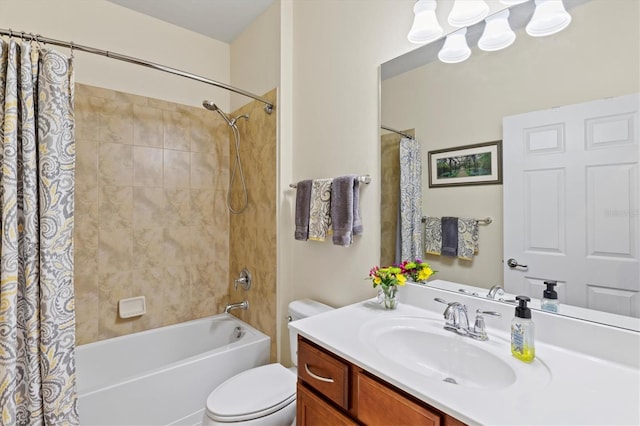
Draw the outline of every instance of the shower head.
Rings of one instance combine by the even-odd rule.
[[[232,122],[229,118],[216,104],[211,101],[205,99],[202,103],[203,107],[211,111],[213,111],[218,112],[221,116],[227,123],[228,125],[233,126],[234,123],[235,125],[235,120]]]

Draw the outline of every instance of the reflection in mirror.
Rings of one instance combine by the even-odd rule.
[[[530,37],[521,28],[515,28],[517,39],[509,48],[495,52],[480,51],[471,40],[472,56],[460,64],[445,64],[438,61],[436,55],[442,40],[424,46],[382,65],[381,123],[396,129],[411,129],[422,145],[423,171],[422,215],[437,217],[449,216],[475,218],[492,217],[494,221],[491,225],[480,227],[479,251],[472,261],[450,257],[425,255],[425,259],[439,272],[435,278],[444,282],[463,283],[485,293],[495,284],[504,285],[505,254],[503,250],[503,220],[503,189],[501,185],[463,186],[452,188],[428,188],[428,151],[462,146],[503,139],[502,117],[640,92],[640,26],[638,22],[640,2],[633,0],[606,1],[565,0],[565,5],[573,18],[568,28],[557,34],[546,37]],[[388,206],[390,191],[383,186],[382,205],[382,247],[394,247],[388,227],[393,225],[393,205]],[[636,230],[640,228],[640,216],[637,209],[640,188],[636,184],[629,196],[628,218]],[[384,141],[381,156],[383,180],[389,180],[390,149]],[[630,159],[637,173],[638,139],[638,114],[636,109],[630,130],[635,138],[635,158]],[[532,14],[533,1],[511,8],[512,16]],[[638,240],[631,238],[634,256],[629,262],[638,274]],[[616,277],[616,271],[599,271],[600,276]],[[383,138],[400,139],[397,135],[382,131]],[[482,22],[477,29],[470,28],[469,33],[480,34],[483,26]],[[637,293],[629,303],[639,303]],[[573,209],[568,215],[585,214]],[[560,312],[569,315],[583,316],[579,313]],[[630,315],[640,316],[637,310]],[[543,295],[531,294],[539,299]]]

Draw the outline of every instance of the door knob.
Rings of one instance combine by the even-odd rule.
[[[529,267],[527,265],[519,264],[517,260],[513,258],[511,258],[507,260],[507,265],[511,268],[520,267],[525,268]]]

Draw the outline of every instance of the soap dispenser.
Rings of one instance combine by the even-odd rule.
[[[541,301],[541,309],[546,311],[553,312],[558,312],[558,297],[557,292],[553,289],[557,285],[557,281],[543,281],[547,288],[543,292],[543,297]]]
[[[520,305],[515,308],[515,316],[512,321],[511,326],[511,349],[513,356],[525,362],[532,362],[535,357],[534,334],[534,324],[531,318],[531,310],[526,306],[530,299],[528,296],[517,296],[516,299]]]

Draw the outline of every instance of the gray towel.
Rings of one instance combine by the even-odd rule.
[[[453,257],[457,256],[458,248],[458,217],[442,217],[441,221],[442,229],[442,247],[441,254],[444,256],[448,256]]]
[[[295,240],[304,241],[308,241],[310,204],[312,180],[304,180],[297,183],[296,188],[296,199],[295,222]]]
[[[349,246],[352,241],[354,233],[354,201],[355,189],[358,178],[354,175],[348,175],[335,178],[333,180],[331,191],[331,219],[333,230],[333,234],[332,238],[334,245]]]
[[[359,208],[359,189],[360,183],[357,177],[354,182],[353,189],[353,236],[363,235],[363,227],[360,215]]]

